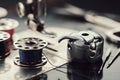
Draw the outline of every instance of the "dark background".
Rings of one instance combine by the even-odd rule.
[[[101,12],[106,12],[110,13],[119,14],[120,12],[120,2],[119,4],[120,1],[118,0],[47,0],[49,6],[55,6],[62,5],[67,2],[68,3],[72,4],[79,7],[90,10],[95,10]],[[0,0],[0,6],[6,7],[9,8],[7,7],[11,8],[10,7],[15,7],[13,9],[16,7],[14,6],[18,3],[16,2],[22,1],[26,1],[24,0]]]

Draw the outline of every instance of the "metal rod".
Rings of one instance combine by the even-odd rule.
[[[112,65],[119,56],[120,54],[120,49],[118,49],[117,54],[116,54],[114,58],[113,56],[113,58],[109,63],[107,67],[107,69]]]
[[[105,59],[99,71],[98,72],[99,75],[103,70],[104,67],[106,63],[110,57],[111,53],[111,48],[109,48],[106,53]]]

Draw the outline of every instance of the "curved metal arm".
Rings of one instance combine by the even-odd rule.
[[[77,40],[79,39],[73,36],[65,36],[61,38],[58,40],[59,43],[63,40],[65,39],[74,40],[72,41]]]

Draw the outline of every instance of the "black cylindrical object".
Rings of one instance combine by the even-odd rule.
[[[34,65],[42,63],[42,54],[43,56],[42,52],[43,48],[47,46],[47,42],[44,41],[40,39],[36,38],[25,38],[21,39],[16,42],[15,41],[15,46],[19,49],[20,63],[20,64],[29,65]]]
[[[94,62],[101,60],[102,60],[103,51],[103,47],[104,41],[101,35],[98,34],[92,31],[79,31],[81,32],[74,33],[68,36],[66,36],[60,39],[59,41],[63,40],[64,39],[69,39],[68,46],[68,58],[70,62],[72,61],[81,62],[79,63],[83,62],[85,63],[87,62],[91,62],[89,63]]]
[[[10,37],[10,35],[8,33],[0,31],[0,58],[4,58],[8,55],[10,54],[10,50],[9,45],[7,41]]]

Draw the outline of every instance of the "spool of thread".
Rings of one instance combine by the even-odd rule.
[[[36,38],[24,38],[19,40],[18,40],[14,43],[15,47],[19,49],[20,63],[20,64],[27,65],[34,65],[42,63],[42,54],[43,48],[47,46],[47,42],[44,41],[40,39]]]
[[[12,38],[14,33],[14,29],[17,27],[18,27],[19,24],[18,21],[17,21],[13,19],[7,18],[2,18],[4,19],[0,19],[0,30],[3,31],[4,31],[10,34],[10,37],[7,41],[11,43],[13,42]]]
[[[13,39],[14,29],[10,29],[12,30],[1,30],[10,34],[10,37],[7,41],[11,43],[13,42],[13,41],[12,37]]]
[[[7,41],[10,37],[10,35],[8,33],[0,31],[0,58],[4,58],[10,54],[10,49]]]

